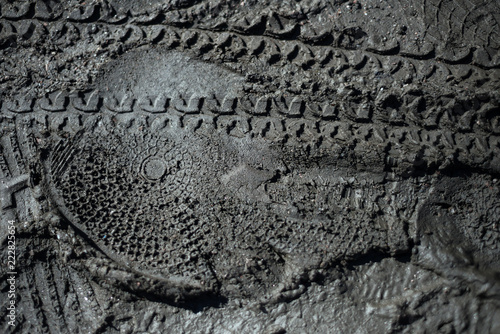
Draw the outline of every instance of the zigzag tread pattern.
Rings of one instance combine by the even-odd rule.
[[[213,26],[193,23],[193,17],[200,15],[195,8],[182,9],[168,8],[158,8],[151,11],[136,12],[132,11],[118,12],[109,4],[89,4],[69,9],[53,8],[43,2],[28,2],[21,5],[4,5],[0,10],[0,17],[3,21],[3,31],[9,31],[10,21],[17,27],[10,32],[25,39],[31,38],[36,30],[43,30],[43,26],[58,22],[65,19],[76,24],[100,24],[149,26],[154,24],[173,27],[198,28],[208,31],[224,31],[252,35],[268,36],[284,40],[299,40],[309,45],[340,45],[353,30],[336,31],[331,28],[315,28],[314,24],[303,25],[308,21],[303,16],[295,19],[272,10],[248,17],[235,15],[227,24],[217,23]],[[458,49],[452,45],[442,45],[444,39],[437,35],[441,34],[438,27],[431,23],[428,27],[432,42],[426,42],[422,45],[402,39],[389,42],[383,41],[377,36],[369,36],[364,50],[370,50],[381,55],[392,55],[399,54],[406,57],[421,59],[436,59],[452,64],[473,64],[485,68],[500,68],[500,57],[493,47],[462,46]],[[498,35],[493,28],[499,25],[491,16],[490,31],[485,31],[487,24],[481,25],[481,30],[474,30],[472,21],[481,17],[489,9],[476,6],[471,7],[467,4],[452,8],[433,3],[439,1],[425,1],[424,12],[438,8],[436,15],[436,22],[447,21],[449,35],[459,33],[470,37],[482,39],[487,43],[497,40]],[[464,15],[469,10],[480,10],[484,11],[473,15]],[[401,6],[410,7],[412,3]]]
[[[311,96],[318,95],[318,87],[323,95],[332,90],[343,91],[344,96],[335,96],[331,99],[354,100],[358,102],[354,112],[357,118],[368,120],[372,116],[386,121],[390,124],[413,124],[426,127],[443,127],[468,131],[474,126],[480,124],[488,131],[498,127],[498,111],[499,99],[496,93],[500,77],[500,69],[487,69],[478,65],[447,63],[434,59],[421,59],[396,55],[380,55],[371,51],[349,50],[328,46],[309,46],[297,41],[281,41],[262,36],[252,37],[225,32],[219,33],[197,30],[186,30],[155,25],[147,26],[128,25],[124,27],[101,27],[96,34],[89,35],[88,29],[82,26],[78,28],[72,23],[64,23],[61,29],[62,35],[56,32],[52,39],[61,46],[74,44],[80,34],[87,39],[93,39],[97,45],[124,45],[126,50],[151,43],[165,46],[172,49],[216,59],[222,56],[229,65],[241,60],[250,61],[256,58],[269,64],[277,70],[286,64],[293,65],[299,72],[315,73],[320,86],[313,84],[305,91]],[[29,112],[33,107],[33,99],[27,96],[10,102],[8,109],[13,112]],[[53,111],[63,111],[68,97],[61,91],[56,104],[47,99],[40,102],[41,109]],[[131,108],[130,101],[120,98],[119,102],[112,99],[106,103],[117,111],[126,111]],[[97,109],[98,96],[93,96],[86,104],[73,103],[77,109],[90,111]],[[149,109],[151,111],[161,111],[162,97],[157,98]],[[47,30],[41,24],[28,29],[38,39],[41,35],[32,32]],[[194,105],[188,103],[183,110],[195,112]],[[13,80],[18,77],[6,70],[6,78]],[[333,81],[344,88],[328,87]],[[448,98],[453,94],[457,94],[457,88],[462,97]],[[361,85],[350,80],[362,80]],[[386,84],[394,86],[387,89]],[[473,90],[469,87],[479,87]],[[360,88],[364,94],[359,94]]]
[[[420,171],[431,172],[457,165],[462,165],[493,173],[498,173],[498,157],[500,157],[500,136],[492,134],[488,136],[475,133],[444,131],[440,129],[416,129],[411,127],[397,126],[388,127],[384,124],[362,123],[347,120],[328,120],[286,117],[282,115],[267,115],[182,113],[174,110],[168,110],[163,113],[153,113],[141,111],[129,113],[104,112],[88,114],[77,110],[72,110],[69,115],[63,116],[56,113],[40,112],[31,116],[33,120],[43,118],[43,127],[50,131],[67,131],[77,134],[87,118],[99,116],[110,117],[126,124],[138,120],[145,120],[156,130],[166,127],[188,129],[194,132],[209,134],[215,131],[222,134],[238,138],[248,137],[262,138],[283,145],[300,147],[306,150],[329,155],[333,153],[343,155],[346,149],[354,153],[359,158],[359,167],[365,169],[374,168],[382,172],[395,170],[409,174]],[[61,168],[65,166],[64,157],[68,155],[67,148],[61,147],[59,157]],[[367,153],[371,151],[369,160],[363,161]],[[75,125],[74,119],[78,119],[80,126]]]
[[[108,112],[119,114],[135,113],[158,114],[172,113],[179,115],[204,115],[213,117],[226,116],[257,117],[273,117],[279,119],[292,119],[316,122],[326,124],[336,121],[341,121],[353,124],[370,124],[383,126],[414,127],[424,130],[440,129],[454,132],[482,134],[495,136],[500,134],[500,109],[494,97],[482,96],[483,100],[477,100],[470,102],[447,96],[441,97],[434,101],[409,89],[409,93],[402,97],[382,93],[376,101],[350,101],[349,95],[330,100],[315,101],[309,97],[272,94],[265,95],[251,94],[238,96],[232,95],[216,95],[204,96],[199,94],[170,96],[163,94],[156,96],[134,96],[130,94],[110,94],[102,93],[97,90],[76,92],[57,91],[40,98],[21,96],[4,100],[0,106],[0,110],[6,114],[27,114],[32,113],[61,115],[67,112],[80,115]],[[76,125],[81,122],[75,118]],[[427,107],[434,102],[435,106]]]
[[[302,39],[283,40],[277,39],[274,34],[251,35],[232,29],[223,32],[200,27],[187,29],[161,24],[141,25],[136,22],[120,25],[113,25],[99,22],[92,25],[76,22],[61,21],[47,23],[34,19],[27,19],[11,22],[0,18],[0,49],[12,45],[9,41],[18,40],[22,43],[30,42],[34,43],[55,36],[61,45],[68,43],[64,38],[79,39],[84,40],[90,37],[96,37],[95,44],[109,44],[117,41],[126,44],[139,43],[174,43],[174,41],[162,38],[164,35],[171,36],[177,34],[182,36],[183,32],[187,33],[185,37],[189,36],[188,40],[181,44],[189,46],[198,39],[199,34],[208,41],[203,47],[208,50],[212,48],[219,48],[223,46],[231,46],[231,39],[239,39],[245,42],[239,45],[235,42],[233,47],[249,45],[253,39],[267,41],[267,48],[271,45],[298,45],[303,53],[307,49],[314,50],[318,53],[327,53],[323,50],[339,50],[361,52],[372,55],[372,57],[393,58],[397,56],[401,59],[427,61],[433,61],[446,64],[446,66],[457,65],[470,65],[474,68],[478,68],[486,70],[492,70],[500,68],[500,61],[493,51],[480,49],[464,51],[458,56],[453,57],[434,53],[434,47],[430,45],[426,46],[424,52],[409,51],[396,46],[391,52],[380,50],[373,46],[362,48],[345,47],[334,43],[322,44],[309,44]],[[246,50],[240,50],[238,55],[244,55]],[[104,32],[109,36],[104,36],[98,31]],[[255,50],[247,50],[250,55]],[[290,53],[285,56],[290,59]],[[224,43],[217,44],[218,40]]]

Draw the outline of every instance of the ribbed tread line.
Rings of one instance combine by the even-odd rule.
[[[61,316],[61,308],[58,301],[56,292],[52,282],[53,278],[50,276],[48,271],[44,268],[45,264],[37,262],[34,269],[36,273],[35,278],[35,284],[42,302],[41,308],[44,312],[45,317],[49,328],[50,328],[51,333],[63,333],[67,330],[63,319]]]
[[[32,272],[33,268],[25,268],[22,273],[18,276],[19,287],[18,292],[20,294],[22,306],[26,309],[23,315],[27,321],[26,325],[29,326],[26,332],[39,333],[49,333],[49,328],[47,328],[46,318],[39,306],[41,303],[38,292],[34,284],[34,275]]]
[[[343,121],[320,122],[306,119],[282,119],[270,116],[261,117],[257,116],[245,117],[231,115],[221,116],[186,115],[180,123],[176,120],[177,116],[167,115],[152,115],[144,113],[138,113],[135,117],[147,119],[152,124],[155,119],[183,128],[189,128],[196,132],[209,133],[215,131],[224,135],[239,137],[246,136],[264,138],[286,145],[302,147],[322,151],[328,154],[339,145],[352,148],[354,152],[364,152],[369,144],[371,150],[380,154],[384,159],[378,161],[378,165],[390,170],[394,168],[406,168],[412,170],[414,164],[416,170],[420,170],[423,162],[428,165],[423,169],[430,172],[458,164],[483,171],[496,173],[500,171],[497,165],[500,154],[500,136],[491,135],[486,138],[481,134],[459,133],[451,131],[416,129],[410,127],[394,126],[389,129],[384,125],[370,124],[359,124]]]
[[[499,124],[500,108],[492,97],[490,102],[470,102],[454,98],[439,97],[445,102],[435,101],[436,106],[423,111],[420,105],[431,103],[422,96],[413,97],[412,103],[406,101],[413,96],[396,96],[392,91],[385,95],[381,94],[378,100],[359,103],[343,99],[318,102],[300,96],[290,97],[286,95],[271,97],[250,94],[246,96],[217,96],[218,101],[231,100],[232,104],[213,105],[213,96],[173,97],[162,97],[163,101],[168,101],[168,107],[153,107],[139,103],[146,98],[139,96],[127,96],[131,106],[123,111],[105,103],[103,107],[87,111],[78,110],[80,97],[73,97],[65,108],[72,116],[60,117],[58,113],[46,112],[40,108],[40,100],[36,100],[31,111],[31,118],[35,115],[53,115],[51,122],[59,128],[69,123],[75,128],[79,128],[80,118],[97,113],[103,114],[110,112],[117,115],[131,113],[155,115],[167,114],[187,119],[193,115],[205,115],[213,120],[221,118],[233,117],[238,120],[260,117],[267,119],[270,117],[282,120],[302,120],[309,123],[316,122],[320,127],[339,121],[354,125],[372,124],[376,127],[392,126],[402,128],[416,126],[422,131],[446,130],[461,134],[471,133],[476,136],[486,135],[496,137],[500,132]],[[3,140],[6,159],[19,161],[24,165],[18,144],[7,134]],[[61,168],[72,153],[62,147],[57,159]],[[82,94],[89,99],[94,98],[96,102],[109,100],[109,95],[96,95],[95,91]],[[393,100],[403,105],[407,111],[392,105]],[[179,107],[179,101],[186,100],[189,107]],[[23,145],[29,147],[27,137],[23,136]],[[110,99],[121,99],[121,95],[117,94]],[[78,119],[78,122],[69,122],[72,117]],[[455,116],[454,108],[460,108]],[[17,114],[5,109],[5,113]],[[441,103],[448,103],[442,107]]]
[[[69,279],[76,295],[79,304],[81,309],[86,311],[82,312],[82,317],[85,322],[94,329],[94,330],[98,328],[100,324],[103,320],[102,316],[103,314],[98,302],[95,297],[95,293],[90,284],[86,278],[81,276],[81,274],[75,271],[72,271],[68,273],[69,275]]]
[[[244,39],[260,37],[282,43],[299,43],[313,47],[330,47],[341,50],[355,50],[351,48],[342,48],[342,46],[334,44],[323,46],[297,39],[280,39],[276,34],[263,33],[259,34],[243,33],[234,29],[227,29],[223,30],[200,26],[196,26],[188,28],[180,28],[175,25],[163,24],[144,25],[139,22],[136,21],[125,24],[115,25],[103,22],[96,22],[101,26],[115,32],[109,38],[116,36],[117,40],[125,44],[132,42],[130,41],[139,42],[136,34],[144,34],[152,28],[158,29],[159,28],[169,29],[173,31],[196,31],[211,34],[215,34],[228,33],[239,36]],[[29,19],[10,23],[4,20],[4,25],[14,24],[16,30],[22,31],[22,27],[26,26],[31,27],[26,31],[34,31],[17,36],[15,32],[11,32],[10,37],[15,36],[22,40],[40,39],[44,35],[48,35],[48,31],[56,24],[64,23],[65,26],[80,27],[76,32],[81,35],[80,40],[90,37],[86,31],[88,24],[79,22],[63,21],[43,23],[36,19]],[[429,53],[430,57],[427,60],[432,59],[443,61],[449,64],[467,64],[486,69],[496,69],[500,68],[500,64],[485,65],[472,59],[468,61],[462,62],[444,57],[442,55],[434,53]],[[370,49],[381,57],[388,52],[383,49],[379,49],[369,46],[357,51],[369,52]],[[404,58],[414,59],[419,57],[419,55],[410,55],[406,52],[402,53],[398,51],[395,54],[390,52],[387,56],[393,56],[397,55]],[[75,33],[74,29],[65,29],[65,33]],[[154,39],[156,44],[161,41]],[[156,39],[161,36],[155,35]],[[60,39],[64,36],[57,36]],[[446,50],[446,45],[442,47]],[[470,51],[473,47],[468,47]],[[478,50],[485,50],[481,48]]]
[[[6,158],[4,153],[5,149],[2,142],[4,141],[0,139],[0,178],[4,179],[8,179],[11,178],[11,173],[9,169],[8,162]]]
[[[1,139],[3,142],[2,146],[3,148],[3,154],[7,163],[8,170],[12,178],[22,174],[21,170],[17,163],[19,156],[19,152],[15,153],[15,148],[17,147],[17,143],[15,141],[15,134],[9,131]]]
[[[337,121],[322,121],[299,118],[289,118],[270,115],[262,116],[223,115],[219,116],[214,115],[192,114],[181,116],[173,115],[167,112],[163,114],[152,114],[141,112],[137,112],[135,117],[148,119],[152,123],[154,119],[165,120],[175,126],[190,128],[194,131],[209,132],[216,131],[225,135],[240,137],[245,136],[264,138],[291,146],[296,145],[312,149],[329,152],[338,145],[351,146],[353,150],[362,152],[366,150],[366,145],[372,145],[374,150],[385,156],[384,161],[378,161],[379,165],[391,169],[400,165],[411,169],[414,163],[417,169],[425,162],[429,171],[435,170],[458,164],[496,173],[500,171],[497,164],[500,156],[500,137],[496,135],[490,135],[486,137],[482,134],[456,132],[452,131],[418,129],[402,126],[393,126],[389,129],[383,124],[357,123],[349,120]],[[178,122],[178,116],[182,121]]]
[[[157,22],[160,16],[163,24],[175,26],[186,26],[188,19],[193,20],[198,14],[192,10],[197,4],[193,4],[189,9],[177,9],[173,8],[163,9],[157,8],[153,13],[143,12],[135,13],[131,12],[123,13],[118,13],[119,18],[112,18],[111,15],[117,14],[111,6],[95,4],[71,9],[52,18],[35,12],[44,10],[38,4],[36,9],[32,3],[26,5],[20,9],[17,15],[3,15],[5,19],[15,21],[39,17],[45,24],[59,21],[64,18],[74,22],[86,22],[93,23],[108,22],[112,24],[127,24],[134,23],[147,25]],[[429,7],[435,8],[435,23],[443,22],[440,16],[445,16],[448,27],[448,35],[456,30],[460,33],[462,38],[466,38],[467,31],[466,23],[470,14],[478,10],[476,5],[472,4],[471,8],[462,7],[461,2],[450,4],[448,1],[448,6],[442,7],[443,1],[436,2],[425,1],[423,6],[424,16]],[[294,27],[300,30],[300,25],[305,19],[293,19],[287,18],[286,20],[292,20],[292,24],[286,27],[281,26],[282,31],[275,31],[275,27],[271,25],[268,21],[279,21],[286,18],[277,13],[268,11],[261,13],[256,13],[252,15],[263,27],[256,29],[255,25],[249,24],[246,33],[258,31],[263,34],[279,37],[289,38],[290,34]],[[239,31],[246,29],[236,24],[231,25],[217,23],[217,24],[207,28],[213,30],[234,30]],[[491,38],[491,33],[485,34],[474,32],[472,38],[478,38],[488,42]],[[457,8],[462,8],[467,15],[458,15],[454,21],[450,19]],[[429,25],[425,32],[434,33],[440,26]],[[457,29],[453,29],[452,24],[460,23]],[[486,8],[483,12],[491,13],[491,9]],[[435,36],[435,41],[439,41],[441,36]],[[478,25],[474,23],[473,28],[477,31]],[[498,19],[495,24],[488,27],[498,26]],[[190,27],[197,27],[198,25],[191,23]],[[295,38],[300,38],[303,34],[299,33]]]
[[[60,308],[60,313],[63,319],[65,325],[68,332],[74,332],[76,329],[77,320],[73,314],[73,310],[69,304],[70,299],[67,294],[72,290],[69,286],[71,283],[68,278],[68,269],[63,267],[57,263],[51,263],[51,267],[53,282],[57,295],[58,301],[58,305]]]

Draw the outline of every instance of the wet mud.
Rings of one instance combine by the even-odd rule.
[[[500,331],[500,5],[493,1],[206,1],[0,1],[0,188],[1,208],[0,333],[327,333],[348,332],[413,333],[495,333]]]

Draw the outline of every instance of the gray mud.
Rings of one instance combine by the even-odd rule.
[[[161,1],[0,1],[0,190],[1,206],[0,333],[498,333],[500,330],[500,27],[500,5],[494,1]]]

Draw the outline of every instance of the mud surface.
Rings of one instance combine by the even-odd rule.
[[[319,1],[6,1],[0,1],[0,187],[1,207],[0,332],[11,333],[394,333],[496,333],[500,331],[500,5],[495,1],[403,0]]]

